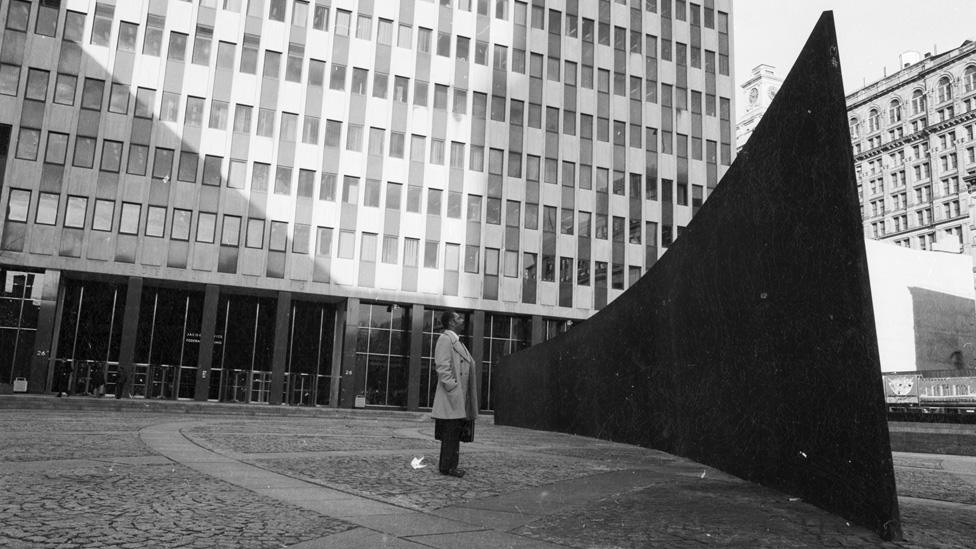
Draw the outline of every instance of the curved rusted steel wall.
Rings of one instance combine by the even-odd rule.
[[[885,539],[899,539],[901,535],[868,275],[836,39],[831,12],[824,13],[769,110],[734,164],[684,233],[648,274],[601,312],[556,339],[503,359],[495,375],[495,423],[587,435],[662,449],[778,489],[876,530]]]

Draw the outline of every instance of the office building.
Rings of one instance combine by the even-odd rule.
[[[917,249],[935,249],[973,254],[971,201],[963,180],[976,166],[976,43],[968,40],[960,46],[944,53],[920,55],[912,51],[901,55],[898,71],[847,96],[850,129],[866,236]]]
[[[458,309],[467,319],[463,337],[481,367],[481,408],[492,409],[491,368],[501,356],[550,337],[615,300],[667,250],[732,162],[731,0],[638,0],[436,0],[124,0],[4,0],[0,74],[4,216],[0,245],[4,284],[0,383],[27,378],[30,391],[131,392],[137,396],[295,405],[429,407],[437,380],[431,366],[441,310]]]

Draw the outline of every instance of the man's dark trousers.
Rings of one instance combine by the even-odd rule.
[[[440,434],[441,444],[440,456],[438,466],[440,472],[446,473],[457,468],[459,460],[460,435],[465,419],[452,419],[450,420],[438,420],[441,424]]]

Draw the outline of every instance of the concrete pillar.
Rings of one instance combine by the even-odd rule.
[[[199,353],[196,384],[194,398],[198,401],[206,401],[209,395],[210,381],[210,370],[212,365],[214,336],[218,311],[219,286],[208,284],[205,288],[203,310],[201,323]]]
[[[469,350],[475,363],[475,374],[472,378],[476,384],[476,390],[480,400],[484,398],[481,396],[486,394],[485,389],[482,384],[487,382],[484,371],[483,364],[485,357],[485,331],[486,315],[484,311],[478,310],[474,310],[470,317],[470,325],[471,347]],[[488,402],[479,402],[479,408],[485,409]]]
[[[341,370],[341,378],[339,406],[345,408],[353,408],[355,400],[355,396],[364,388],[366,370],[356,367],[356,351],[358,335],[359,306],[361,301],[357,298],[347,298],[344,322],[342,327],[343,335]]]
[[[332,339],[333,337],[331,365],[331,376],[329,406],[337,409],[340,405],[340,391],[342,375],[342,355],[344,332],[344,326],[346,314],[346,309],[342,306],[337,306],[335,310]]]
[[[537,315],[533,315],[531,318],[531,335],[530,346],[536,345],[545,341],[545,328],[543,318]]]
[[[53,375],[53,358],[56,351],[56,345],[58,332],[57,325],[60,319],[58,313],[58,299],[61,277],[61,272],[57,270],[47,270],[40,276],[42,286],[41,299],[34,344],[34,351],[31,356],[31,363],[28,389],[29,393],[41,393],[50,392]]]
[[[134,356],[140,311],[143,282],[142,277],[128,277],[122,325],[119,359],[119,370],[125,372],[124,377],[127,381],[117,391],[122,390],[124,398],[126,392],[131,392],[135,378]]]
[[[422,364],[421,360],[425,309],[422,305],[412,305],[410,314],[411,324],[409,345],[410,353],[408,367],[408,382],[407,409],[413,411],[419,409],[419,400]]]
[[[282,395],[285,375],[287,354],[289,342],[289,331],[291,311],[291,292],[278,292],[275,325],[274,346],[272,362],[272,372],[270,388],[269,403],[273,405],[282,405]]]

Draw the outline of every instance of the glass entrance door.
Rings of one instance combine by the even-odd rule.
[[[147,398],[174,399],[192,399],[195,395],[195,385],[198,362],[200,330],[202,319],[203,292],[157,287],[144,287],[142,294],[134,360],[136,364],[135,391]]]
[[[333,306],[326,304],[295,301],[292,305],[290,324],[288,356],[282,402],[292,405],[329,405],[330,399],[333,340],[335,327],[335,310]]]
[[[0,294],[0,383],[12,385],[16,378],[29,378],[40,304],[41,291],[43,287],[43,273],[1,269],[0,276],[4,285]],[[44,384],[46,380],[34,380],[34,383]]]
[[[118,363],[125,296],[125,286],[121,284],[66,279],[64,286],[57,352],[54,361],[54,377],[53,390],[68,393],[90,393],[94,390],[114,395],[120,390],[131,392],[137,386],[130,382],[128,387],[120,387],[120,372]],[[104,383],[104,389],[99,390],[93,383]],[[134,378],[136,371],[128,374]]]
[[[218,301],[218,316],[215,334],[211,386],[211,395],[216,394],[219,400],[229,402],[268,402],[269,398],[274,340],[276,303],[275,298],[222,294]]]

